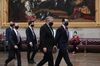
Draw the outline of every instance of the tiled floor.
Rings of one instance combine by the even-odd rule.
[[[70,59],[71,61],[74,66],[100,66],[100,53],[78,53],[75,55],[74,55],[70,53],[70,55],[69,53]],[[36,66],[36,64],[28,64],[27,61],[26,56],[26,52],[21,52],[21,54],[22,66]],[[0,52],[0,66],[4,66],[4,62],[7,57],[7,54],[3,52]],[[35,61],[38,63],[42,58],[43,54],[41,53],[37,53],[35,57]],[[9,66],[17,66],[16,63],[16,61],[15,60],[11,61],[8,65]],[[62,59],[60,66],[67,66],[64,60]],[[56,55],[58,54],[54,54],[54,61],[56,59]],[[44,66],[48,66],[47,62]]]

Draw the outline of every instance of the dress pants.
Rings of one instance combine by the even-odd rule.
[[[65,61],[68,66],[73,66],[71,62],[70,61],[68,53],[66,49],[62,50],[60,49],[55,63],[55,66],[59,66],[60,63],[62,58],[64,58]]]
[[[33,61],[34,63],[34,57],[36,53],[38,50],[39,49],[29,46],[28,47],[27,56],[28,62]]]
[[[54,66],[53,58],[52,51],[46,51],[48,52],[44,53],[44,57],[43,58],[37,65],[38,66],[42,66],[47,62],[48,62],[48,66]]]
[[[21,59],[20,50],[16,49],[9,49],[8,52],[8,58],[5,62],[5,64],[7,64],[15,58],[16,55],[17,62],[17,66],[21,66]]]

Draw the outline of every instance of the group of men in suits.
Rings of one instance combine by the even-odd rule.
[[[21,48],[21,36],[19,32],[18,33],[18,28],[19,28],[18,24],[13,22],[10,22],[10,28],[9,26],[6,30],[6,40],[8,44],[8,57],[5,62],[4,66],[8,66],[6,65],[11,61],[16,58],[17,60],[17,66],[21,66],[21,56],[20,52]],[[33,27],[34,27],[34,23],[30,21],[28,24],[29,25],[26,29],[26,33],[27,39],[26,40],[28,49],[27,47],[27,55],[28,63],[36,63],[34,61],[34,57],[37,51],[37,44],[36,46],[37,42],[36,37]]]
[[[49,16],[46,18],[46,22],[40,29],[40,46],[42,49],[44,54],[43,59],[36,65],[38,66],[42,66],[47,62],[48,62],[48,66],[54,66],[59,66],[60,63],[62,58],[64,58],[64,59],[68,66],[73,66],[71,62],[70,61],[67,48],[68,46],[67,47],[68,43],[69,36],[68,27],[68,19],[62,19],[62,25],[58,28],[56,32],[56,36],[54,38],[54,32],[52,27],[53,25],[53,17]],[[52,54],[53,48],[56,48],[56,45],[58,47],[59,51],[57,58],[55,62],[55,65],[54,65],[53,56]]]
[[[36,65],[38,66],[42,66],[47,62],[48,62],[48,66],[55,66],[59,66],[61,60],[63,57],[68,66],[73,66],[71,62],[70,61],[67,49],[68,41],[69,34],[68,29],[68,19],[62,19],[62,25],[58,28],[56,32],[56,36],[54,38],[54,32],[52,27],[53,25],[53,17],[49,16],[45,18],[47,19],[45,20],[46,22],[42,27],[41,25],[40,32],[40,42],[39,49],[41,49],[42,50],[44,55],[42,60]],[[8,43],[9,48],[8,53],[9,53],[8,58],[5,62],[5,66],[7,66],[7,65],[11,60],[15,58],[15,54],[16,55],[17,61],[17,65],[20,66],[21,66],[21,59],[20,50],[21,42],[21,38],[19,33],[17,33],[18,25],[14,24],[15,23],[10,23],[10,27],[6,29],[6,35]],[[27,51],[27,57],[28,63],[35,63],[34,58],[35,55],[38,50],[36,36],[34,30],[34,22],[30,22],[32,21],[28,22],[28,27],[26,29],[26,36],[27,48],[28,46]],[[57,58],[55,62],[55,65],[54,65],[53,56],[52,54],[53,48],[57,48],[58,46],[59,52]]]

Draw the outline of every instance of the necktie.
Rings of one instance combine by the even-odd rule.
[[[32,28],[31,30],[34,37],[34,29]]]
[[[66,30],[66,34],[69,39],[69,32],[67,28]]]
[[[54,37],[54,32],[52,28],[53,27],[49,27],[52,34]]]
[[[33,35],[33,39],[35,39],[35,35],[33,27],[32,30],[31,30]]]
[[[19,44],[20,41],[20,35],[18,31],[16,29],[17,33],[17,38]]]

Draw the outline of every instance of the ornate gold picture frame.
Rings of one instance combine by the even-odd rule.
[[[75,27],[78,28],[82,28],[80,27],[85,28],[98,27],[96,28],[100,27],[100,0],[95,0],[95,21],[87,22],[89,21],[83,22],[78,22],[77,20],[77,22],[73,20],[74,21],[69,22],[69,27],[71,28]],[[2,4],[1,9],[1,16],[2,14],[1,19],[1,26],[3,27],[7,27],[9,24],[9,20],[7,19],[9,19],[8,15],[9,17],[8,12],[8,4],[9,0],[4,0],[0,1],[2,2],[1,6]],[[61,23],[61,21],[60,23],[61,19],[57,19],[55,20],[54,18],[54,27],[59,27]],[[35,25],[35,27],[39,27],[44,23],[46,23],[44,21],[36,20]],[[21,28],[22,27],[26,27],[27,26],[27,22],[18,22]]]

